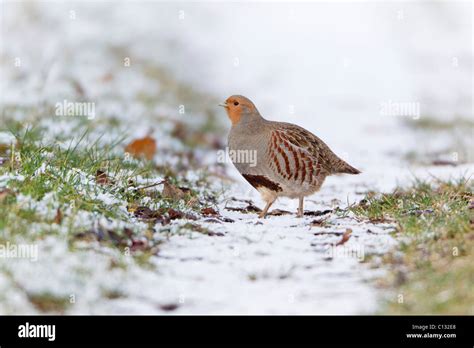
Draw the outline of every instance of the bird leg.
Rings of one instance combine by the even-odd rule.
[[[265,218],[266,215],[271,205],[273,204],[274,200],[270,201],[267,201],[267,203],[265,207],[261,213],[260,213],[258,217],[261,218]]]
[[[297,217],[303,217],[304,213],[303,205],[304,203],[304,197],[300,197],[299,200],[299,207],[297,213]]]

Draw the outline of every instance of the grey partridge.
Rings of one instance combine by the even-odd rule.
[[[258,190],[266,204],[259,217],[265,217],[270,207],[279,196],[299,199],[298,218],[304,215],[303,207],[304,197],[312,194],[319,190],[327,176],[338,173],[359,174],[359,170],[353,167],[340,158],[320,139],[310,132],[299,126],[289,123],[269,121],[262,117],[256,107],[248,98],[238,95],[232,95],[221,106],[225,107],[232,124],[228,139],[229,152],[235,155],[230,157],[236,168],[251,185]],[[242,156],[234,156],[238,153]]]

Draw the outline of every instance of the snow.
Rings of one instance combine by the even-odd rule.
[[[161,96],[169,86],[162,86],[156,80],[143,78],[141,62],[156,62],[182,80],[223,100],[231,94],[243,94],[251,98],[266,118],[297,123],[321,137],[342,157],[364,172],[360,175],[329,177],[320,192],[306,200],[306,211],[322,211],[358,202],[367,190],[389,191],[416,178],[452,178],[472,174],[472,163],[451,167],[409,165],[402,157],[411,149],[439,150],[446,141],[441,138],[420,139],[401,125],[400,116],[381,115],[381,102],[419,102],[422,118],[428,115],[445,121],[457,115],[472,117],[472,58],[469,23],[472,19],[469,3],[380,2],[248,3],[124,3],[112,6],[107,3],[3,3],[1,103],[35,107],[38,103],[62,101],[75,93],[68,81],[75,78],[85,88],[88,100],[96,102],[96,125],[86,139],[101,135],[104,144],[126,134],[128,140],[152,134],[161,149],[181,149],[181,144],[169,136],[170,123],[161,128],[153,124],[159,114],[170,114],[182,122],[196,122],[200,118],[179,115],[177,107],[186,101]],[[362,262],[368,254],[382,255],[396,245],[391,224],[369,224],[332,213],[325,215],[331,227],[310,227],[315,217],[296,218],[294,214],[258,220],[255,215],[229,211],[225,207],[239,204],[231,199],[251,199],[262,208],[262,200],[229,163],[225,165],[234,181],[219,199],[218,211],[235,223],[199,223],[224,236],[208,236],[191,231],[183,233],[182,222],[173,222],[168,233],[155,233],[155,239],[162,241],[158,254],[151,259],[153,267],[143,267],[122,252],[96,244],[70,250],[66,226],[31,225],[31,234],[57,229],[61,233],[38,240],[39,256],[36,262],[25,259],[0,259],[0,314],[37,313],[25,293],[49,293],[75,299],[67,314],[142,314],[169,313],[163,306],[177,304],[176,314],[371,314],[378,309],[380,292],[369,281],[385,274],[383,269],[370,269]],[[77,190],[105,205],[119,205],[125,214],[127,205],[76,167],[67,173],[66,180],[77,178]],[[76,124],[52,115],[41,122],[47,129],[44,142],[64,135],[63,148],[67,148],[81,137]],[[126,224],[79,210],[73,226],[86,230],[97,224],[112,229],[127,227],[144,232],[148,225],[133,220]],[[54,219],[56,208],[54,194],[47,194],[39,201],[19,194],[17,200],[35,209],[37,213]],[[115,133],[100,124],[101,119],[114,117],[121,122],[122,131]],[[297,201],[280,198],[272,208],[296,212]],[[137,95],[160,96],[154,105],[145,106],[135,100]],[[8,186],[8,181],[25,179],[15,174],[0,175],[0,189]],[[157,155],[154,164],[176,165],[176,158]],[[346,244],[334,247],[348,227],[354,232]],[[146,178],[136,177],[137,186],[152,184],[164,178]],[[111,51],[118,50],[120,58],[130,57],[132,64],[128,69]],[[16,139],[1,131],[0,144],[9,144]],[[218,155],[210,151],[204,154],[204,163],[215,161]],[[200,179],[200,171],[187,173],[190,182]],[[15,57],[21,58],[22,69],[11,68]],[[117,299],[107,299],[105,292],[121,293]],[[8,238],[15,233],[9,226],[1,234]],[[35,173],[39,175],[50,169],[44,163]],[[20,110],[15,116],[20,120],[29,121]],[[108,72],[114,75],[111,82],[103,82]],[[12,286],[9,272],[22,289]],[[125,267],[111,267],[112,263],[124,263]],[[68,17],[75,10],[76,20]],[[222,122],[228,122],[222,110]],[[224,185],[218,179],[215,187]]]

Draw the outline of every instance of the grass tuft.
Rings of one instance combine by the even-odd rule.
[[[382,287],[392,289],[382,313],[402,314],[474,314],[474,228],[472,183],[469,179],[463,178],[455,181],[437,181],[436,185],[423,181],[417,181],[408,189],[397,189],[391,193],[369,195],[358,204],[349,208],[358,217],[373,220],[394,220],[397,225],[398,236],[403,241],[397,249],[384,256],[383,260],[390,270],[388,278],[379,280]]]

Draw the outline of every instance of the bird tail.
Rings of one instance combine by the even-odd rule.
[[[361,171],[350,165],[344,161],[342,160],[340,160],[336,167],[336,173],[358,174],[362,173],[361,172]]]

